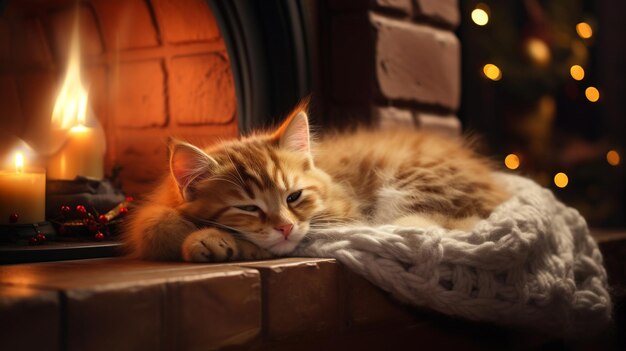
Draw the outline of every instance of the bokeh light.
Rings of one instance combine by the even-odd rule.
[[[607,152],[606,157],[608,163],[613,166],[618,166],[620,163],[620,154],[615,150],[611,150]]]
[[[499,67],[493,64],[485,64],[483,68],[483,72],[487,78],[492,79],[490,80],[496,81],[500,80],[502,77],[502,73]]]
[[[471,13],[471,17],[473,22],[477,25],[482,26],[486,25],[489,21],[489,8],[486,4],[480,3],[476,5],[476,7]]]
[[[572,65],[570,69],[570,74],[572,77],[574,79],[578,81],[582,80],[584,78],[585,74],[585,72],[583,68],[579,65]]]
[[[547,65],[551,59],[551,55],[550,50],[547,44],[543,40],[536,38],[530,38],[526,43],[526,48],[530,57],[539,65]]]
[[[596,102],[598,101],[600,97],[600,93],[598,89],[592,86],[591,86],[587,88],[586,87],[585,94],[586,98],[591,102]]]
[[[564,188],[568,185],[569,181],[568,177],[565,173],[561,172],[558,172],[554,177],[554,183],[556,186],[560,188]]]
[[[520,161],[518,156],[515,154],[510,154],[506,156],[504,162],[506,167],[512,170],[513,170],[517,169],[520,165]]]
[[[579,36],[584,39],[588,39],[592,37],[593,33],[593,31],[591,27],[588,23],[584,22],[581,22],[576,25],[576,31]]]

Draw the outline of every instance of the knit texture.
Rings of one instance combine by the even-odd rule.
[[[612,307],[607,285],[607,278],[598,246],[591,237],[585,219],[574,209],[566,206],[557,200],[552,192],[525,178],[506,174],[496,174],[497,180],[504,183],[513,197],[497,207],[488,218],[479,222],[472,231],[446,230],[439,227],[413,228],[388,225],[381,226],[349,225],[310,233],[295,254],[304,256],[336,258],[351,269],[404,302],[468,319],[537,328],[562,336],[576,336],[592,334],[604,328],[610,320]]]

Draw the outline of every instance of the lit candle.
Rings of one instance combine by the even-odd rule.
[[[36,223],[43,222],[45,218],[45,171],[27,170],[24,167],[24,155],[20,152],[16,152],[15,157],[15,170],[4,170],[0,171],[0,224],[19,223]]]
[[[60,150],[49,159],[48,164],[48,178],[53,179],[71,180],[78,176],[85,176],[99,179],[103,179],[103,163],[104,151],[100,135],[95,128],[90,128],[82,124],[78,124],[70,129],[67,135],[67,140]]]
[[[54,143],[62,142],[60,148],[48,158],[47,174],[49,179],[71,180],[78,176],[84,176],[99,179],[103,179],[103,161],[106,145],[103,134],[96,120],[91,115],[90,123],[87,123],[88,105],[88,92],[82,83],[81,72],[80,53],[77,28],[74,28],[71,44],[68,66],[63,83],[57,97],[52,115],[52,127],[51,134]]]

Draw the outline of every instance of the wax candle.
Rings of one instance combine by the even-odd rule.
[[[103,178],[103,161],[106,145],[103,133],[97,121],[90,112],[88,100],[88,92],[83,84],[81,76],[81,61],[77,27],[75,25],[71,40],[68,65],[64,80],[56,100],[52,114],[51,125],[51,140],[54,145],[51,149],[53,153],[48,160],[47,172],[50,179],[71,180],[78,176],[85,176],[99,179]]]
[[[102,139],[96,129],[88,127],[82,124],[78,124],[68,131],[66,142],[57,153],[50,157],[48,161],[48,178],[52,179],[71,180],[80,175],[99,179],[103,179],[103,167],[104,149]]]
[[[27,170],[24,167],[24,161],[23,154],[19,153],[15,154],[15,170],[4,170],[0,171],[0,224],[19,223],[38,223],[44,221],[45,217],[45,171]],[[17,214],[16,218],[11,219],[13,214]]]

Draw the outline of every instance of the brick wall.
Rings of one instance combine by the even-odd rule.
[[[321,61],[328,73],[322,78],[327,124],[352,125],[356,121],[365,121],[384,127],[401,126],[418,126],[454,134],[460,132],[460,124],[455,115],[460,102],[460,48],[458,39],[453,32],[460,20],[457,0],[331,0],[322,2],[320,20],[322,29],[321,42]]]
[[[166,138],[170,135],[204,143],[220,137],[237,136],[236,103],[234,84],[224,43],[210,9],[205,0],[92,0],[79,2],[85,80],[90,88],[90,105],[105,129],[107,138],[106,171],[109,175],[114,166],[121,166],[121,179],[125,190],[134,195],[143,193],[165,172],[167,164]],[[0,122],[5,132],[36,142],[48,125],[57,89],[63,77],[76,2],[68,0],[24,1],[10,1],[0,18]]]

